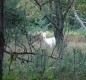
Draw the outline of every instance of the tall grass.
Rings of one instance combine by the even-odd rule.
[[[32,61],[31,63],[24,64],[24,63],[20,65],[13,67],[12,68],[12,69],[9,73],[8,66],[9,65],[4,66],[4,74],[3,79],[6,80],[86,80],[86,55],[85,51],[84,54],[81,49],[77,48],[74,48],[72,53],[66,53],[63,57],[63,59],[58,60],[54,60],[48,57],[48,54],[46,50],[43,54],[40,50],[36,50],[35,53],[37,55],[33,56]]]

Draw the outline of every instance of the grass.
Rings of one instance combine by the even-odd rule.
[[[48,57],[47,52],[43,53],[45,54],[40,54],[42,53],[38,50],[36,50],[35,54],[37,55],[32,59],[32,63],[26,63],[28,64],[22,63],[21,65],[15,66],[14,66],[9,72],[8,67],[10,65],[4,66],[4,74],[3,79],[6,80],[45,80],[43,79],[50,80],[75,80],[73,79],[80,80],[85,80],[86,78],[86,54],[85,52],[81,52],[83,51],[79,48],[73,48],[73,51],[69,53],[64,54],[64,55],[63,59],[57,60],[52,60],[49,58]]]
[[[38,48],[35,52],[36,56],[32,57],[34,56],[29,56],[32,61],[32,62],[25,63],[24,61],[22,64],[22,61],[14,61],[13,59],[13,61],[10,68],[12,69],[9,72],[9,64],[10,59],[9,55],[8,58],[5,58],[4,68],[4,72],[2,73],[4,73],[3,80],[86,80],[86,51],[85,34],[86,32],[85,31],[81,31],[80,33],[80,31],[74,32],[75,31],[70,31],[68,34],[68,47],[67,45],[66,50],[64,54],[63,59],[58,60],[52,59],[48,57],[52,51],[52,49],[48,47],[47,46],[47,50],[42,54],[42,53]],[[53,33],[49,33],[48,31],[47,36],[48,38],[53,36]],[[21,57],[25,58],[27,58],[25,57],[29,55],[24,56],[24,55]],[[11,44],[12,47],[14,50],[14,46],[13,45]],[[22,50],[24,48],[20,49],[21,52]],[[25,45],[26,46],[27,46],[26,42]],[[17,46],[17,50],[18,52],[18,48]],[[35,45],[38,43],[33,44]],[[29,49],[29,47],[26,48]],[[54,55],[56,58],[55,54]],[[7,55],[5,56],[7,57]]]

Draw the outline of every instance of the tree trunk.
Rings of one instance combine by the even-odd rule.
[[[2,76],[3,68],[2,69],[3,63],[3,59],[4,47],[4,32],[3,19],[3,0],[0,0],[0,80],[2,80]]]
[[[63,33],[64,23],[60,23],[62,24],[58,26],[62,28],[59,29],[59,27],[57,31],[57,29],[54,29],[54,34],[56,41],[56,45],[57,53],[58,53],[60,58],[62,58],[63,53],[65,45],[64,47],[64,34]]]
[[[65,19],[63,13],[62,15],[63,9],[64,8],[60,5],[61,3],[61,2],[57,0],[54,0],[55,9],[55,13],[56,17],[54,19],[54,23],[55,21],[54,26],[54,34],[56,41],[56,45],[57,53],[58,53],[60,58],[62,58],[62,56],[64,48],[64,36],[63,32],[64,26],[64,21]]]

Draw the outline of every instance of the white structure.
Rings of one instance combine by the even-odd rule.
[[[46,38],[46,32],[43,32],[42,34],[43,38],[43,42],[49,46],[51,47],[56,44],[56,42],[55,37],[50,38]]]

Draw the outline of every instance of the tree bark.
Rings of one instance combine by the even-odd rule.
[[[64,25],[64,18],[62,13],[62,9],[61,2],[56,0],[54,0],[55,10],[55,12],[56,18],[54,18],[54,22],[57,24],[53,26],[54,28],[54,34],[56,41],[56,46],[57,52],[60,58],[62,57],[63,51],[64,37],[63,33]]]
[[[56,45],[57,53],[58,53],[60,58],[62,58],[63,52],[65,46],[64,45],[64,34],[63,33],[64,23],[63,23],[60,25],[58,26],[63,28],[57,30],[57,29],[54,28],[54,34],[56,41]]]
[[[0,80],[2,80],[3,73],[2,75],[3,71],[3,59],[4,47],[4,41],[5,43],[4,38],[4,32],[3,19],[3,0],[0,0]]]

